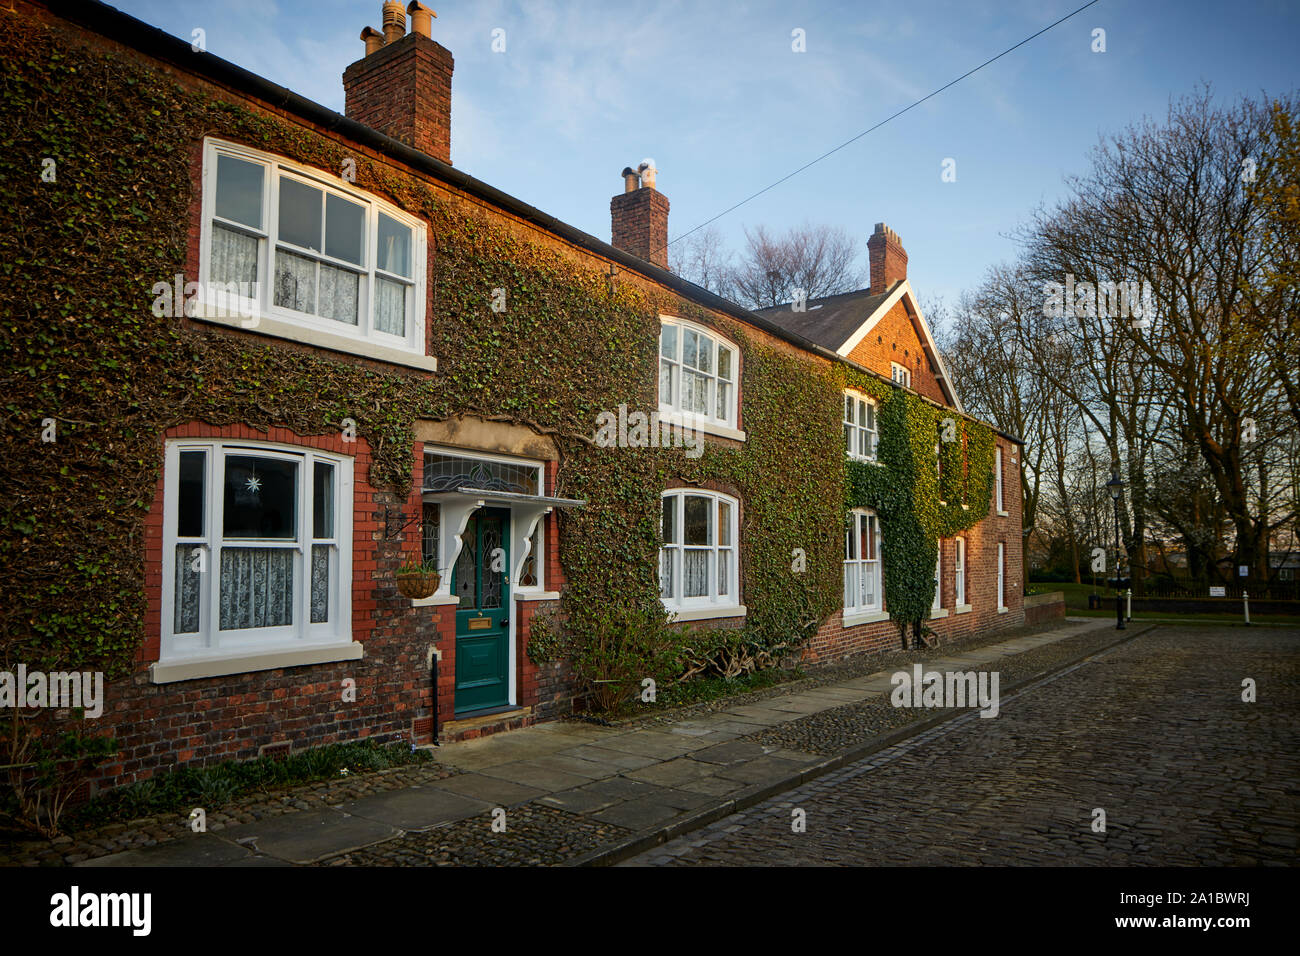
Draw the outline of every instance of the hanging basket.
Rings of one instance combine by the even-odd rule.
[[[437,591],[440,581],[440,576],[439,572],[413,571],[398,571],[396,575],[396,582],[399,592],[410,599],[422,599],[430,597]]]

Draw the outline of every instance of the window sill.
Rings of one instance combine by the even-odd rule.
[[[194,318],[207,322],[295,341],[336,351],[429,371],[437,371],[437,358],[358,338],[331,333],[325,330],[311,328],[264,315],[249,317],[195,314]],[[195,313],[201,313],[201,304]]]
[[[999,517],[1009,517],[1009,512],[1002,510],[997,510],[995,514]]]
[[[677,623],[704,620],[743,617],[747,616],[747,607],[742,605],[730,605],[732,606],[708,607],[681,609],[665,608],[666,612],[673,617],[672,623]]]
[[[861,611],[857,612],[844,612],[841,626],[848,627],[889,620],[891,615],[886,611]]]
[[[848,460],[862,464],[871,465],[878,467],[885,467],[884,463],[877,458],[867,458],[851,455],[846,455]]]
[[[158,684],[247,673],[257,671],[361,659],[365,656],[363,644],[354,641],[349,643],[299,648],[285,648],[253,654],[216,658],[177,659],[152,663],[150,669],[151,683]]]
[[[949,611],[946,609],[932,609],[929,615],[930,619],[939,619],[949,617]]]
[[[1004,614],[1009,612],[1009,607],[999,607],[997,613]]]
[[[746,440],[747,436],[745,432],[725,425],[704,420],[699,420],[689,417],[678,411],[672,411],[660,406],[659,413],[659,422],[682,428],[690,429],[714,436],[726,438],[742,442]]]
[[[955,607],[953,611],[954,614],[962,614],[967,613],[973,610],[972,606],[968,604],[962,604]]]
[[[411,606],[416,607],[457,605],[461,602],[459,596],[447,594],[436,594],[425,598],[415,599],[411,599]]]
[[[561,594],[557,591],[524,590],[524,591],[514,591],[514,598],[517,602],[559,600]]]

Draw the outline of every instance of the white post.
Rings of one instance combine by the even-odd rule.
[[[1243,584],[1243,599],[1244,621],[1245,625],[1250,625],[1248,591]]]
[[[1126,620],[1131,620],[1131,603],[1132,593],[1131,588],[1126,590]]]

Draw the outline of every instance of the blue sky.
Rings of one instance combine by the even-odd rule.
[[[816,3],[661,0],[651,3],[471,0],[428,1],[438,14],[432,34],[454,54],[452,160],[457,167],[604,240],[610,239],[609,199],[622,189],[621,168],[652,157],[659,170],[658,187],[671,201],[670,238],[681,234],[1078,7],[1084,0]],[[806,222],[845,226],[864,243],[878,221],[898,231],[909,254],[909,276],[922,299],[940,296],[950,301],[1015,250],[1007,235],[1034,207],[1062,195],[1064,175],[1083,172],[1098,137],[1147,115],[1163,117],[1169,101],[1208,81],[1220,98],[1282,93],[1296,86],[1300,4],[1290,0],[1102,0],[1088,10],[717,222],[736,248],[743,242],[743,225],[782,228]],[[341,71],[362,54],[361,27],[382,25],[380,0],[116,0],[119,9],[188,40],[196,27],[205,29],[207,50],[342,112]],[[1105,29],[1106,52],[1091,52],[1093,29]],[[956,182],[940,180],[946,158],[956,159]],[[492,52],[492,31],[505,30],[506,52]],[[793,53],[791,33],[803,29],[807,52]]]

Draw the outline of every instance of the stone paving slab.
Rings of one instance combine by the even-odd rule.
[[[463,773],[445,779],[430,785],[431,787],[490,803],[495,806],[512,806],[527,802],[544,794],[545,790],[526,786],[503,779],[476,773]]]
[[[675,787],[695,779],[709,775],[716,769],[713,765],[694,760],[687,755],[672,760],[625,774],[632,779],[667,787]]]
[[[584,745],[560,752],[556,756],[570,756],[613,766],[622,771],[639,769],[660,762],[655,757],[623,752],[591,744]]]
[[[767,751],[762,745],[750,742],[737,741],[717,745],[699,751],[690,755],[690,759],[720,765],[729,765],[752,760],[763,756]]]
[[[636,831],[661,824],[684,812],[653,797],[647,797],[621,803],[592,815],[594,819],[620,826]]]
[[[375,794],[342,804],[339,809],[349,815],[379,822],[400,830],[420,830],[461,819],[490,810],[493,805],[485,801],[434,788],[418,787]]]
[[[330,856],[367,846],[398,835],[398,830],[382,822],[346,814],[335,810],[308,811],[269,818],[265,820],[228,828],[222,831],[222,838],[248,846],[275,857],[295,863],[309,863]]]
[[[551,792],[573,788],[589,782],[592,778],[541,765],[537,761],[519,760],[507,763],[484,768],[484,774],[542,790]]]
[[[622,768],[610,762],[590,759],[559,753],[542,756],[530,761],[535,766],[573,774],[591,779],[597,779],[618,774]]]
[[[179,841],[141,849],[122,852],[79,862],[73,866],[84,867],[130,867],[223,866],[251,860],[253,854],[251,850],[227,841],[209,832]]]
[[[658,732],[641,732],[626,735],[602,744],[606,748],[628,753],[668,760],[674,759],[694,750],[708,745],[708,743],[695,744],[698,739]]]

